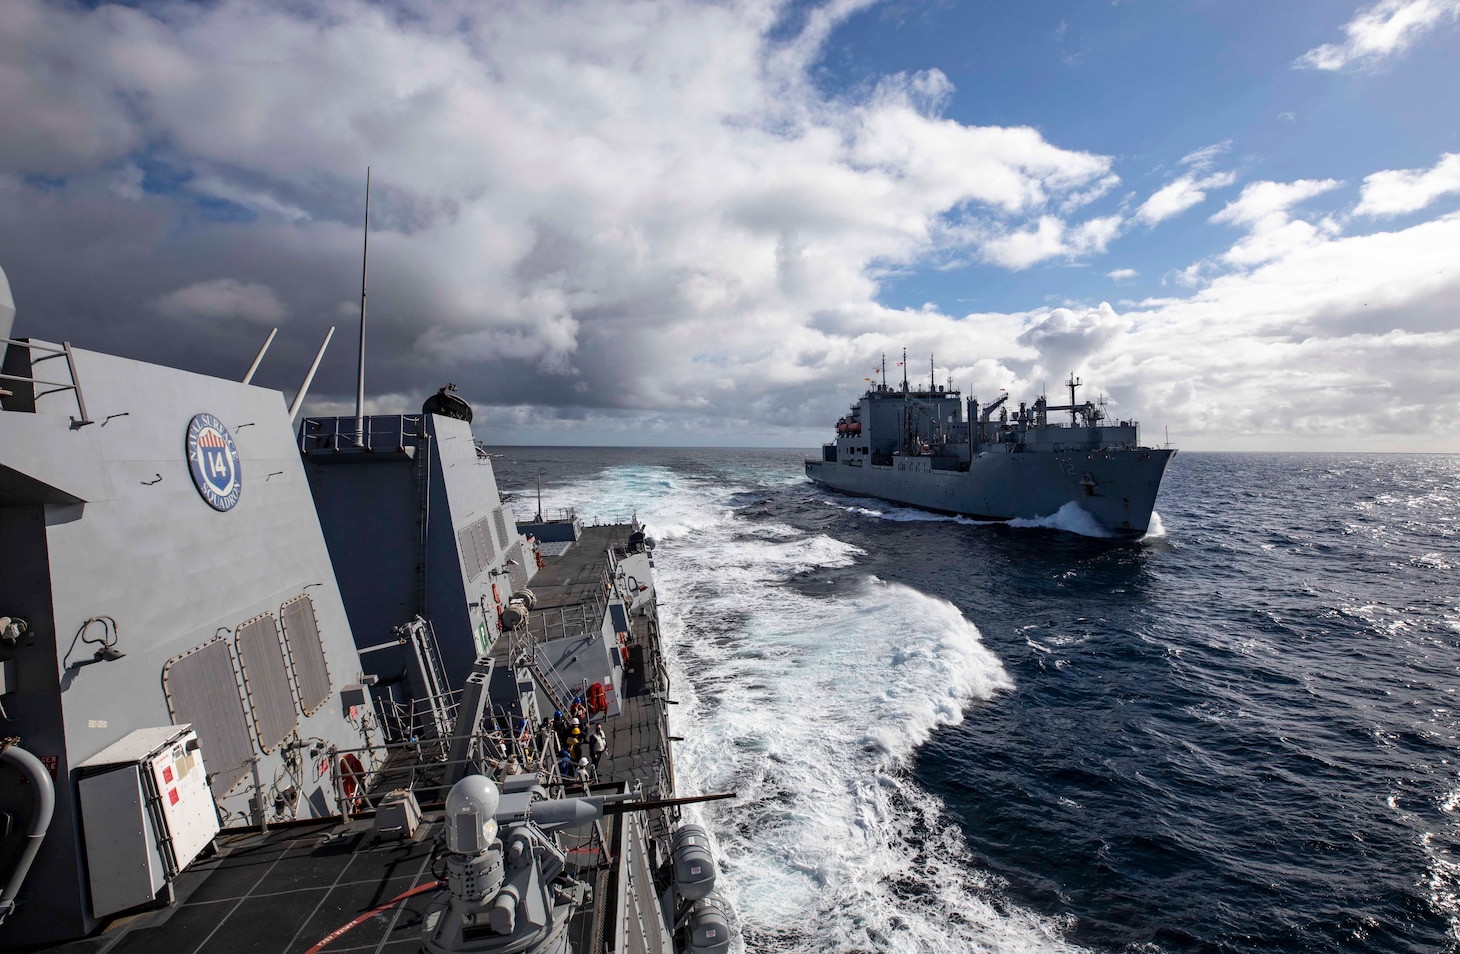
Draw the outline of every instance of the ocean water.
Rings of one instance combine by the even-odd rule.
[[[957,520],[819,490],[804,480],[798,451],[503,448],[496,462],[502,488],[522,492],[519,512],[535,511],[534,482],[542,472],[545,511],[573,504],[586,519],[638,516],[657,540],[657,573],[675,684],[678,774],[684,791],[736,791],[740,797],[699,811],[717,841],[723,880],[749,951],[1434,951],[1460,948],[1460,458],[1442,456],[1178,454],[1157,501],[1158,525],[1139,543],[1099,539],[1070,511],[1018,526]]]

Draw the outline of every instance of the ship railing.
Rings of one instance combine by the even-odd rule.
[[[388,792],[403,788],[413,791],[422,805],[441,803],[453,783],[449,781],[454,766],[464,766],[469,773],[499,776],[507,769],[510,759],[515,757],[523,771],[536,771],[549,777],[557,775],[557,755],[538,752],[535,736],[522,737],[510,732],[495,730],[446,737],[438,741],[448,745],[464,739],[472,743],[470,755],[460,759],[435,758],[435,745],[427,748],[418,743],[396,742],[351,748],[331,748],[329,752],[330,787],[341,815],[346,818],[375,810]],[[375,771],[363,779],[346,769],[345,755],[367,756],[378,761]],[[390,764],[393,755],[405,756],[405,763]],[[404,771],[403,777],[395,778],[396,771]]]
[[[446,735],[437,728],[441,724],[454,725],[462,690],[452,690],[442,694],[435,703],[428,699],[413,699],[408,704],[390,700],[381,700],[381,724],[388,744],[412,744],[439,748]]]
[[[513,493],[511,501],[515,518],[519,524],[531,524],[539,522],[535,499],[522,493]],[[542,523],[565,523],[573,521],[577,516],[575,507],[560,507],[558,508],[548,508],[541,511]],[[504,502],[509,502],[505,493],[502,497]]]
[[[298,437],[301,452],[381,451],[400,452],[421,442],[425,435],[421,415],[397,415],[365,415],[358,431],[356,417],[306,418],[301,422]]]
[[[23,339],[0,338],[0,355],[8,355],[8,346],[14,345],[30,353],[31,375],[10,374],[0,369],[0,397],[16,397],[14,393],[4,387],[4,382],[13,382],[28,385],[31,393],[24,397],[24,403],[32,405],[41,398],[51,394],[69,391],[73,391],[79,415],[71,418],[72,430],[94,423],[88,415],[80,382],[77,374],[73,350],[69,342],[64,342],[59,346]],[[34,374],[34,367],[42,362],[64,357],[69,381],[63,382],[38,378]],[[44,352],[44,356],[39,358],[33,357],[36,351]],[[47,390],[35,390],[40,386]]]
[[[565,606],[536,610],[530,613],[526,625],[526,633],[539,642],[549,642],[557,639],[575,637],[598,631],[602,625],[608,601],[607,591],[601,587],[583,602]]]

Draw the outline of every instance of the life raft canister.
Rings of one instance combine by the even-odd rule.
[[[629,661],[629,652],[627,646],[627,634],[621,631],[617,633],[620,652],[623,665],[627,665]]]

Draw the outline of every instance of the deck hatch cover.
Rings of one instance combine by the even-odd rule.
[[[259,749],[266,754],[271,753],[296,726],[298,717],[286,667],[285,650],[275,618],[272,613],[266,613],[242,623],[236,630],[237,650]]]
[[[162,683],[174,724],[190,723],[198,734],[210,785],[216,798],[223,798],[247,775],[254,754],[234,666],[233,655],[226,640],[218,637],[167,661],[163,666]]]
[[[319,631],[317,618],[311,598],[307,595],[301,595],[283,604],[280,613],[287,650],[291,661],[301,710],[305,716],[311,716],[330,698],[331,681]]]

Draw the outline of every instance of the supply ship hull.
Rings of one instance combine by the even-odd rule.
[[[892,464],[880,465],[810,460],[805,463],[806,476],[818,484],[840,492],[876,498],[931,511],[983,520],[1036,519],[1048,517],[1073,503],[1089,514],[1099,525],[1115,535],[1141,535],[1147,532],[1162,478],[1174,451],[1159,448],[1071,453],[988,453],[973,460],[966,470],[933,469],[931,457],[897,457]]]
[[[805,475],[815,483],[845,493],[868,496],[937,512],[988,520],[1041,519],[1077,506],[1104,532],[1116,537],[1137,537],[1147,533],[1160,485],[1174,450],[1140,445],[1136,421],[1108,422],[1102,405],[1075,402],[1080,381],[1071,375],[1069,405],[1052,406],[1044,396],[1009,413],[1006,394],[983,408],[975,398],[964,402],[958,391],[929,382],[928,388],[880,384],[868,390],[836,425],[837,438],[823,446],[821,458],[805,461]],[[1068,424],[1050,418],[1061,411],[1069,414]]]

